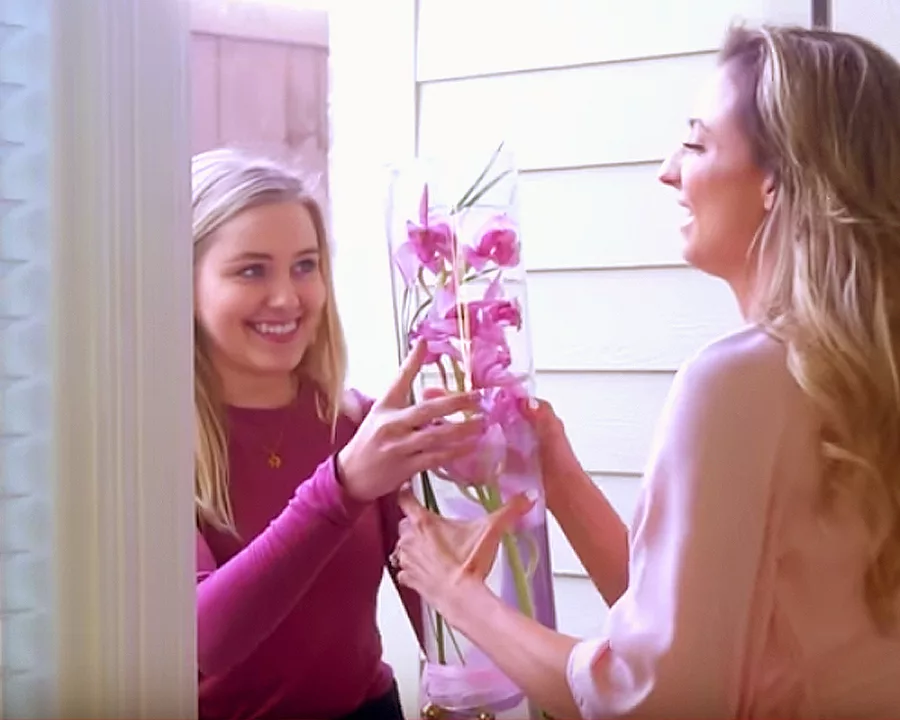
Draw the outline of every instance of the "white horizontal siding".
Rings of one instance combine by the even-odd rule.
[[[656,419],[662,407],[671,382],[672,373],[604,373],[600,372],[550,373],[539,371],[537,377],[537,393],[548,400],[563,419],[574,450],[587,472],[594,474],[630,474],[642,472],[651,443]]]
[[[525,170],[561,168],[654,161],[665,157],[683,132],[692,102],[692,93],[715,66],[714,54],[703,54],[605,64],[423,84],[420,89],[419,151],[424,155],[482,157],[502,139],[514,150],[519,167]]]
[[[560,632],[576,637],[594,637],[602,635],[604,622],[607,615],[608,609],[602,597],[587,577],[557,575],[554,579],[555,598],[557,614],[557,626]]]
[[[757,20],[761,18],[806,21],[807,3],[794,0],[634,0],[624,3],[617,0],[479,0],[427,0],[419,3],[418,80],[425,81],[440,78],[499,73],[581,64],[616,61],[628,58],[674,55],[715,49],[720,42],[731,19]]]
[[[740,321],[738,307],[725,283],[688,268],[645,269],[530,272],[528,278],[528,301],[536,367],[541,370],[568,371],[622,371],[626,372],[674,370],[701,345],[737,326]]]
[[[529,270],[619,267],[646,267],[662,265],[683,265],[680,236],[677,230],[683,216],[681,209],[673,200],[673,191],[656,181],[660,159],[631,165],[611,165],[579,169],[525,172],[520,177],[519,195],[520,215],[523,236],[529,241],[522,257]]]
[[[604,493],[622,520],[629,525],[634,516],[637,503],[637,494],[641,481],[640,475],[607,475],[593,474],[592,480]],[[583,565],[565,538],[556,520],[551,516],[549,522],[549,529],[551,544],[551,561],[555,574],[562,576],[583,576],[585,572]]]

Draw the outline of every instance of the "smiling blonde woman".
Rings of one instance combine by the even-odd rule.
[[[195,475],[199,718],[303,718],[361,720],[402,720],[402,712],[392,670],[384,661],[376,617],[377,594],[398,529],[397,489],[417,472],[470,451],[478,430],[477,421],[435,425],[434,420],[477,405],[464,395],[427,401],[408,408],[411,384],[424,359],[424,346],[412,350],[395,382],[377,402],[344,389],[345,349],[332,283],[330,251],[321,210],[297,175],[275,162],[223,148],[198,155],[193,160],[193,212],[197,444]],[[402,592],[415,628],[422,616],[414,593]]]

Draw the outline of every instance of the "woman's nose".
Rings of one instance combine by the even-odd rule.
[[[676,189],[680,187],[680,152],[676,151],[670,155],[667,159],[663,161],[658,173],[658,180],[664,184],[672,187]]]
[[[299,298],[295,282],[292,278],[286,278],[275,281],[270,289],[269,298],[269,304],[273,307],[292,309],[299,307]]]

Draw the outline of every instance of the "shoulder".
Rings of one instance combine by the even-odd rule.
[[[756,326],[742,329],[714,340],[702,348],[684,363],[676,374],[664,410],[664,424],[668,430],[686,442],[716,443],[726,436],[742,437],[747,444],[764,444],[773,448],[781,442],[784,429],[807,417],[810,409],[804,394],[790,373],[786,345]]]
[[[349,388],[344,390],[341,401],[341,413],[351,420],[354,424],[359,425],[368,413],[375,400],[355,388]]]
[[[705,493],[712,493],[710,502],[718,505],[723,486],[728,488],[730,501],[746,503],[748,507],[770,494],[773,474],[789,435],[784,432],[793,425],[801,395],[788,370],[786,347],[760,329],[753,327],[731,333],[708,344],[685,362],[677,373],[656,428],[649,464],[649,485],[657,495],[694,506]],[[673,476],[680,480],[675,483],[669,482]]]
[[[785,345],[758,326],[751,326],[728,334],[709,343],[683,363],[676,376],[676,384],[681,392],[702,394],[741,391],[740,394],[759,399],[783,398],[799,390],[788,368],[787,351]]]

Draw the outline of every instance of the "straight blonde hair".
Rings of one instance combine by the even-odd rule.
[[[326,297],[322,321],[317,333],[296,370],[298,377],[313,383],[317,394],[317,409],[320,419],[330,424],[333,434],[341,410],[347,362],[345,339],[336,306],[330,249],[322,210],[300,177],[284,166],[270,159],[252,156],[233,149],[218,149],[196,155],[192,160],[192,230],[195,262],[208,244],[215,241],[215,232],[237,215],[251,208],[271,203],[297,202],[309,211],[316,231],[320,256],[320,267],[326,289]],[[209,359],[202,330],[195,322],[194,360],[195,364],[195,510],[198,524],[236,534],[228,486],[228,456],[227,431],[219,379]]]
[[[900,618],[900,339],[900,63],[870,41],[845,33],[788,27],[734,28],[729,32],[719,60],[739,89],[741,119],[759,167],[771,173],[776,183],[775,203],[759,234],[757,246],[762,284],[755,319],[787,343],[790,370],[822,416],[821,444],[825,467],[823,498],[826,507],[838,494],[851,497],[860,508],[872,535],[871,561],[864,578],[867,603],[874,622],[885,630],[896,629]]]

